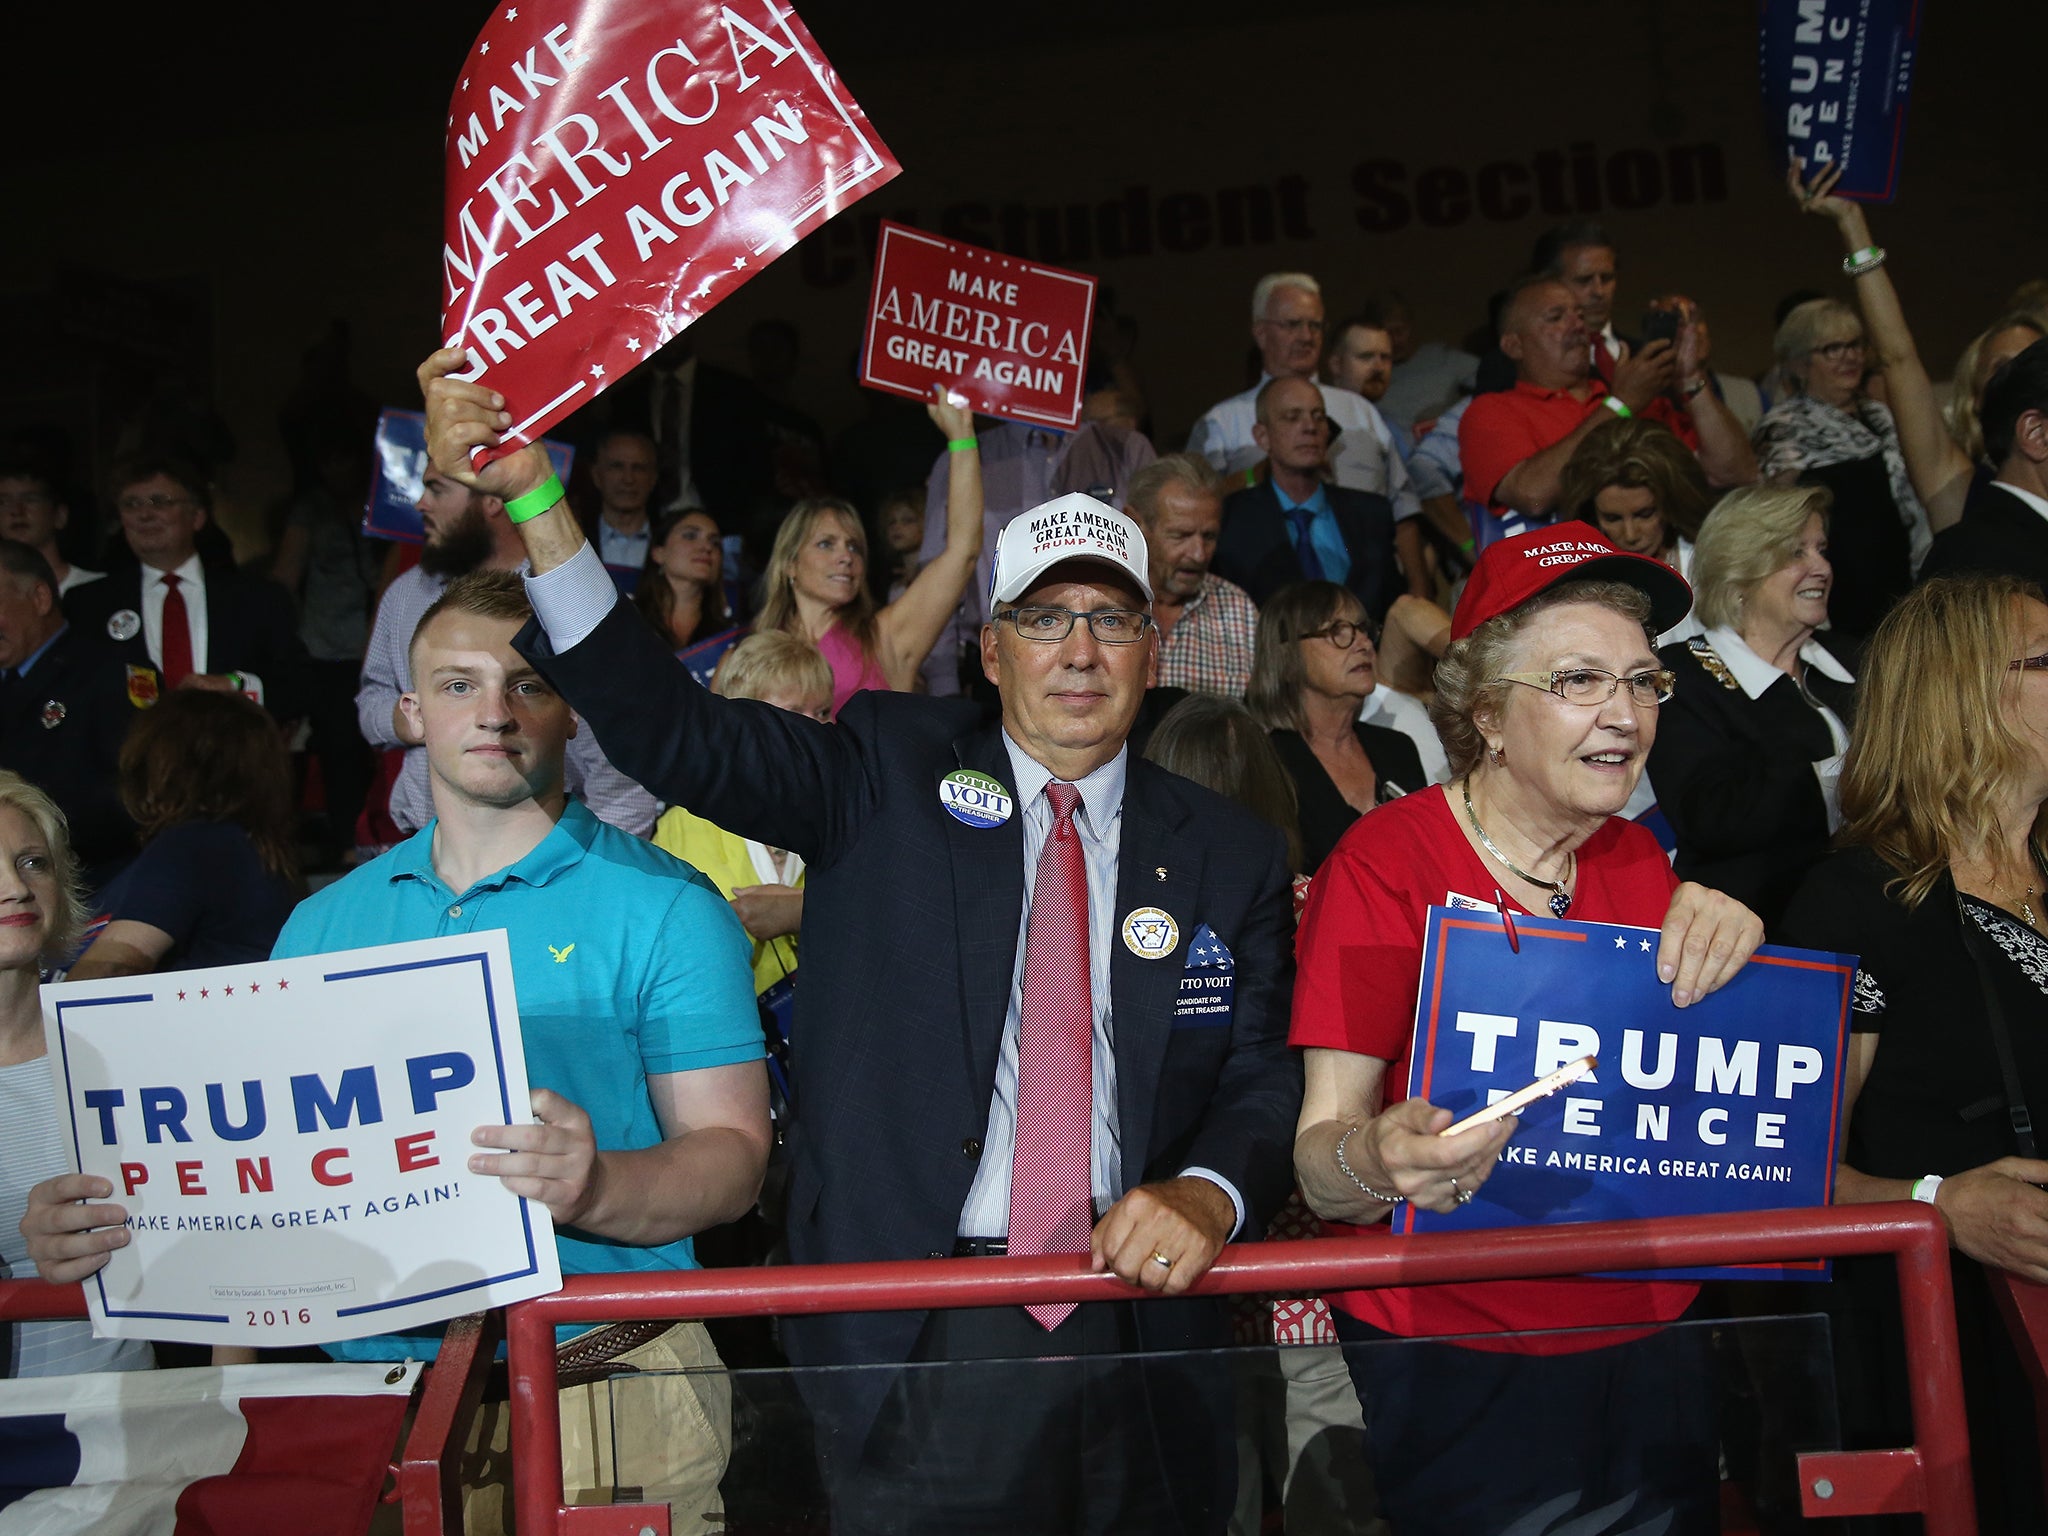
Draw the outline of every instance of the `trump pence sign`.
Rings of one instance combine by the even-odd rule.
[[[1598,1057],[1595,1071],[1522,1111],[1516,1132],[1472,1201],[1446,1216],[1405,1206],[1396,1220],[1399,1231],[1449,1230],[1825,1205],[1830,1199],[1837,1157],[1841,1070],[1856,968],[1855,956],[1764,946],[1725,987],[1681,1010],[1656,972],[1657,930],[1517,916],[1510,931],[1496,911],[1431,908],[1408,1092],[1463,1117],[1582,1056]],[[1825,1278],[1824,1263],[1685,1273],[1700,1278]]]

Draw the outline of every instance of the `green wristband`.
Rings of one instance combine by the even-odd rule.
[[[1601,403],[1619,417],[1625,419],[1632,418],[1634,413],[1628,406],[1616,397],[1610,394],[1602,397]]]
[[[518,497],[505,501],[504,505],[508,519],[515,525],[537,517],[550,510],[563,501],[566,493],[558,474],[551,472],[548,480],[538,487]]]
[[[959,439],[952,439],[947,442],[948,451],[956,453],[975,449],[978,445],[978,437],[971,436]]]

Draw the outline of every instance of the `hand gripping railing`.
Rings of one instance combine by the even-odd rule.
[[[402,1502],[403,1536],[462,1536],[462,1506],[458,1482],[459,1454],[502,1333],[503,1314],[494,1312],[451,1321],[435,1364],[427,1371],[400,1461],[389,1468],[396,1484],[392,1497]],[[56,1286],[33,1280],[0,1280],[0,1324],[33,1320],[82,1319],[88,1315],[81,1284]]]
[[[1328,1239],[1228,1247],[1194,1292],[1302,1294],[1387,1287],[1891,1254],[1898,1268],[1915,1443],[1899,1449],[1802,1454],[1799,1459],[1803,1509],[1811,1517],[1919,1511],[1927,1536],[1974,1536],[1976,1525],[1945,1224],[1921,1202],[1531,1227],[1398,1238]],[[553,1330],[561,1324],[924,1309],[1131,1298],[1139,1294],[1111,1275],[1090,1273],[1083,1255],[1038,1258],[937,1260],[757,1269],[572,1277],[560,1291],[508,1310],[513,1469],[518,1527],[528,1536],[668,1536],[668,1510],[657,1505],[564,1506]]]

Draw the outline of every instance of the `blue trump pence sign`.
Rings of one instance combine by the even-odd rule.
[[[1464,1117],[1581,1056],[1598,1057],[1596,1070],[1526,1110],[1492,1174],[1470,1203],[1447,1216],[1403,1207],[1398,1231],[1450,1230],[1826,1205],[1837,1158],[1842,1059],[1857,961],[1851,956],[1764,946],[1726,987],[1681,1010],[1656,972],[1657,931],[1616,925],[1517,917],[1512,935],[1496,913],[1436,907],[1430,910],[1408,1092]],[[1676,1272],[1699,1278],[1826,1278],[1827,1265],[1818,1263]]]

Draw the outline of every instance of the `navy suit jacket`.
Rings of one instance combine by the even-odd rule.
[[[2048,523],[2033,508],[1981,473],[1972,486],[1960,521],[1937,535],[1920,573],[1922,580],[1938,575],[1954,576],[1975,573],[2009,574],[2048,587]]]
[[[986,830],[955,821],[939,802],[942,777],[964,767],[1012,783],[1003,735],[970,703],[891,693],[860,693],[831,726],[755,701],[723,699],[691,680],[638,615],[621,602],[589,637],[558,655],[533,623],[516,644],[562,690],[618,767],[659,795],[746,837],[800,852],[807,861],[802,974],[791,1032],[798,1117],[790,1140],[789,1249],[795,1263],[917,1259],[950,1254],[985,1135],[1018,946],[1024,895],[1022,811]],[[1180,937],[1170,958],[1143,960],[1118,943],[1110,963],[1122,1172],[1125,1189],[1203,1166],[1233,1182],[1248,1207],[1242,1238],[1256,1237],[1288,1191],[1302,1071],[1286,1042],[1293,967],[1290,879],[1280,835],[1233,803],[1135,756],[1128,762],[1115,914],[1154,905],[1177,919]],[[924,1315],[888,1312],[785,1319],[785,1339],[799,1364],[908,1360]],[[1236,957],[1235,1006],[1227,1022],[1174,1016],[1192,934],[1206,922]],[[1227,1342],[1221,1309],[1201,1301],[1151,1304],[1136,1309],[1149,1347]]]
[[[205,573],[207,629],[207,669],[212,673],[247,672],[263,679],[265,708],[279,721],[289,721],[306,713],[309,662],[297,632],[290,593],[276,583],[229,567],[207,566]],[[109,619],[122,610],[141,613],[141,572],[133,565],[114,570],[102,579],[75,587],[64,600],[71,623],[104,639],[126,664],[147,668],[153,667],[141,629],[123,641],[106,632]]]
[[[1263,605],[1281,588],[1304,579],[1288,519],[1269,479],[1227,497],[1213,567],[1216,574],[1241,586],[1257,604]],[[1352,563],[1345,583],[1376,623],[1383,622],[1396,596],[1405,590],[1396,566],[1393,506],[1384,496],[1330,484],[1323,487]]]

